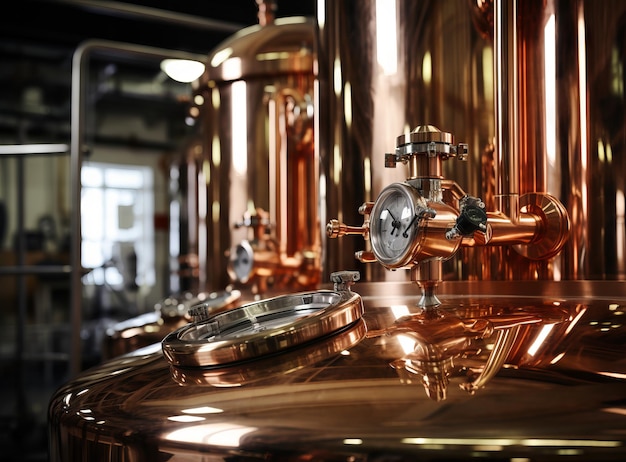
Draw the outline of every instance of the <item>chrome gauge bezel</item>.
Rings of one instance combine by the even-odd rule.
[[[418,249],[420,240],[419,214],[424,208],[421,197],[416,189],[405,183],[393,183],[383,189],[376,200],[371,210],[369,227],[371,247],[375,257],[382,265],[390,269],[396,269],[410,266]],[[397,221],[401,224],[392,227],[392,221]]]

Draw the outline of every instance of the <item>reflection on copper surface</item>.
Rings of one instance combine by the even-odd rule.
[[[253,432],[258,429],[254,427],[243,427],[239,425],[225,423],[227,424],[204,424],[196,425],[176,430],[166,435],[164,439],[189,444],[209,444],[222,447],[238,447],[242,437],[249,433]]]
[[[432,123],[469,143],[470,162],[446,164],[445,176],[463,185],[469,193],[482,197],[490,210],[501,211],[515,222],[516,203],[523,195],[535,192],[555,197],[568,212],[571,222],[570,236],[558,257],[540,261],[520,257],[512,247],[466,248],[444,263],[444,279],[528,279],[623,279],[623,227],[619,218],[624,192],[624,140],[623,51],[625,3],[619,0],[560,2],[535,1],[491,1],[399,2],[394,26],[379,32],[375,15],[376,1],[365,1],[353,6],[349,0],[322,2],[321,61],[322,98],[319,105],[323,117],[332,123],[328,133],[321,133],[321,148],[328,172],[339,172],[340,178],[327,184],[327,215],[350,225],[360,220],[355,207],[364,201],[372,201],[386,184],[403,179],[377,167],[393,136],[421,124]],[[391,80],[378,64],[376,40],[387,33],[399,42],[397,71]],[[350,258],[359,248],[353,240],[327,241],[330,268],[351,267]],[[357,267],[368,281],[407,279],[408,275],[364,264]],[[345,119],[345,82],[349,82],[352,113],[359,113],[348,128]],[[346,45],[356,40],[363,45],[358,50]],[[611,145],[612,161],[601,155]],[[422,70],[430,60],[432,73]],[[494,37],[494,23],[501,26]]]
[[[91,459],[118,460],[172,459],[203,460],[208,453],[220,460],[241,454],[261,460],[289,453],[293,460],[330,460],[380,455],[380,449],[403,460],[464,457],[488,444],[495,448],[484,457],[495,461],[520,457],[562,460],[557,451],[574,451],[585,460],[622,460],[626,441],[614,431],[624,426],[620,403],[626,399],[624,351],[624,285],[615,281],[568,281],[452,282],[442,285],[443,302],[435,319],[415,306],[416,287],[409,283],[361,283],[353,286],[364,302],[363,322],[371,335],[358,331],[344,344],[333,344],[333,335],[288,351],[227,368],[198,368],[198,374],[186,376],[184,387],[172,378],[171,364],[162,356],[160,344],[118,357],[86,372],[57,390],[50,403],[51,462]],[[436,354],[452,359],[445,400],[436,401],[425,394],[421,376],[408,374]],[[237,439],[200,441],[192,435],[212,435],[219,424],[254,430]],[[328,340],[331,348],[297,359],[298,351],[313,350]],[[401,335],[409,335],[415,358],[406,353],[399,340]],[[473,394],[462,386],[469,383],[478,387]],[[411,360],[398,364],[409,369],[393,369],[393,362]],[[237,447],[220,445],[226,441],[237,442]]]
[[[558,307],[539,309],[520,307],[492,307],[486,312],[470,308],[469,312],[463,313],[463,310],[435,309],[423,309],[419,313],[401,316],[390,326],[381,330],[369,330],[367,337],[375,337],[383,335],[397,337],[405,353],[404,357],[396,359],[390,363],[404,383],[421,383],[432,400],[439,401],[446,400],[450,374],[459,374],[459,367],[455,365],[455,358],[467,359],[484,356],[465,371],[467,381],[460,384],[461,388],[472,394],[484,386],[498,371],[512,351],[520,349],[520,340],[525,344],[529,341],[522,333],[520,326],[543,325],[530,346],[526,345],[528,355],[534,356],[554,325],[570,320],[568,313]],[[485,347],[491,352],[485,358],[482,351]],[[482,345],[475,341],[489,339],[489,343]]]

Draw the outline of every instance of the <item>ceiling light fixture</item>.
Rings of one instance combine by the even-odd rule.
[[[179,82],[186,83],[192,82],[201,76],[205,69],[205,65],[199,61],[180,59],[165,59],[160,63],[161,70],[174,80]]]

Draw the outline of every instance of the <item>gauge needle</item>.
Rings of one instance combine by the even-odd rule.
[[[401,222],[396,219],[389,209],[386,209],[387,212],[392,219],[392,227],[391,234],[392,236],[397,229],[398,233],[399,235],[399,229],[401,225]]]
[[[402,233],[403,237],[408,238],[408,231],[413,225],[418,216],[419,215],[415,214],[414,215],[404,232]]]

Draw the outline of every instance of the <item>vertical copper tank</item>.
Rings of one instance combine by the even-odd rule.
[[[404,168],[384,169],[384,154],[393,151],[398,134],[411,131],[417,126],[431,124],[455,135],[456,139],[469,144],[469,159],[465,162],[452,161],[446,165],[444,176],[461,184],[469,194],[480,196],[482,192],[480,164],[483,151],[493,138],[493,61],[490,45],[474,25],[468,4],[464,1],[428,1],[392,2],[330,0],[318,3],[318,21],[320,37],[320,155],[329,177],[323,178],[327,216],[351,224],[364,221],[356,210],[361,203],[374,200],[386,184],[406,179]],[[364,248],[363,239],[331,239],[325,243],[327,260],[325,271],[357,267],[367,280],[409,279],[406,271],[389,272],[375,264],[358,266],[353,253]],[[476,258],[470,258],[462,262],[455,260],[446,264],[447,273],[467,275],[479,274],[482,264]],[[465,254],[474,254],[475,250],[469,249]]]
[[[196,213],[193,232],[198,234],[197,256],[198,278],[203,282],[205,290],[220,290],[233,283],[259,293],[275,290],[314,288],[320,281],[321,229],[318,198],[319,161],[314,146],[315,37],[313,20],[301,17],[272,19],[262,15],[264,20],[233,35],[208,55],[205,74],[197,82],[192,110],[199,120],[199,138],[189,162],[193,177],[190,190],[194,195]]]
[[[350,224],[363,222],[357,211],[362,202],[375,199],[384,185],[403,180],[402,171],[384,169],[384,154],[390,150],[398,133],[431,123],[469,144],[468,162],[448,162],[442,175],[462,185],[467,192],[484,198],[488,208],[510,213],[518,204],[516,198],[528,192],[548,193],[562,201],[571,216],[572,230],[568,243],[557,258],[542,262],[530,261],[511,248],[466,249],[444,264],[444,279],[543,279],[625,279],[626,231],[624,221],[624,141],[626,133],[624,97],[625,2],[535,0],[498,3],[490,0],[459,0],[400,2],[338,0],[319,2],[318,20],[320,35],[320,155],[328,174],[323,189],[328,216]],[[390,272],[371,264],[359,267],[352,255],[368,244],[356,238],[326,241],[327,271],[357,267],[367,280],[405,279],[409,276],[403,271]],[[498,17],[494,5],[507,8]],[[494,38],[497,17],[501,22]]]
[[[548,191],[560,198],[572,218],[572,232],[563,252],[549,266],[539,267],[529,277],[563,279],[624,279],[625,228],[624,223],[624,155],[626,131],[624,120],[624,72],[626,29],[626,5],[619,1],[596,2],[588,1],[535,1],[481,2],[495,20],[496,68],[496,93],[500,99],[496,105],[496,117],[503,122],[497,126],[496,173],[499,200],[507,201],[530,190]],[[491,277],[501,274],[511,277],[517,276],[514,264],[499,264],[507,257],[494,255]]]

